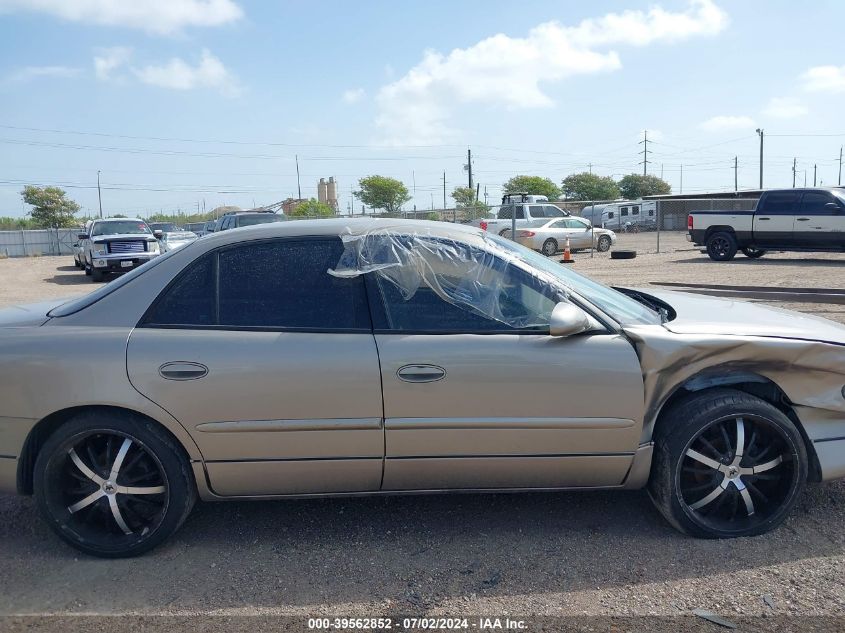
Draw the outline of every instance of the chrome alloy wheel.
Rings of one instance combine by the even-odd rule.
[[[159,460],[137,439],[112,431],[96,431],[72,438],[65,448],[65,458],[56,460],[49,474],[52,484],[48,502],[53,511],[63,514],[66,520],[65,527],[84,541],[117,544],[125,539],[134,540],[148,535],[160,525],[167,509],[169,498],[166,476]]]
[[[764,521],[779,511],[790,498],[798,477],[791,444],[780,428],[766,419],[753,416],[739,416],[716,421],[705,428],[688,443],[680,463],[678,488],[684,510],[695,521],[705,526],[725,532],[742,531]]]

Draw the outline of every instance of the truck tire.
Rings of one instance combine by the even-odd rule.
[[[97,269],[92,267],[91,270],[91,278],[92,282],[97,283],[104,281],[105,276],[103,272]]]
[[[615,250],[610,253],[610,258],[615,260],[632,259],[636,257],[637,253],[636,251],[628,250]]]
[[[738,247],[734,235],[728,232],[719,231],[709,236],[706,241],[706,246],[707,252],[710,258],[715,261],[730,261],[735,257]]]
[[[759,258],[765,255],[766,251],[752,247],[743,247],[741,250],[745,256],[754,259]]]

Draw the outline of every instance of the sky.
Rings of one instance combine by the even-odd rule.
[[[643,131],[648,130],[648,170],[684,193],[733,190],[735,156],[740,189],[759,185],[759,127],[764,130],[764,186],[792,186],[792,159],[797,159],[797,183],[812,185],[815,164],[819,184],[836,184],[845,132],[845,49],[842,45],[845,4],[839,0],[692,0],[563,2],[559,0],[361,0],[291,0],[272,2],[237,0],[0,0],[0,216],[22,216],[28,211],[19,194],[25,184],[62,186],[90,214],[98,212],[97,171],[101,177],[103,213],[146,216],[156,212],[188,212],[231,204],[249,208],[297,196],[296,160],[298,156],[302,197],[315,197],[319,178],[337,177],[341,211],[348,211],[359,178],[375,173],[400,178],[414,195],[407,208],[443,208],[443,172],[448,192],[467,183],[466,152],[471,149],[475,182],[491,204],[499,202],[502,183],[516,174],[545,175],[558,182],[569,173],[588,170],[615,178],[642,171]]]

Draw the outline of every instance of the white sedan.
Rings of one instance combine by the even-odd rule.
[[[538,220],[517,230],[516,241],[524,246],[541,252],[547,256],[551,256],[565,247],[568,237],[571,249],[587,249],[594,248],[600,252],[607,252],[616,241],[616,234],[611,230],[593,227],[588,220],[576,217],[559,218]],[[502,236],[510,238],[510,228]]]

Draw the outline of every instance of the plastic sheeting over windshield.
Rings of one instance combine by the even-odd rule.
[[[506,251],[484,236],[467,234],[467,241],[459,241],[445,234],[423,229],[403,230],[397,227],[340,235],[345,248],[336,267],[328,271],[331,275],[342,278],[374,273],[381,279],[397,287],[405,301],[409,300],[422,288],[429,288],[443,301],[518,329],[547,327],[552,306],[564,297],[550,297],[550,280],[541,279],[542,273],[531,272],[531,268],[513,265],[519,258],[516,253]]]

